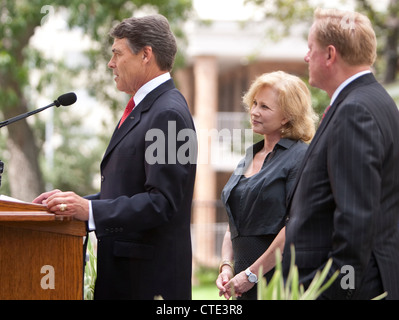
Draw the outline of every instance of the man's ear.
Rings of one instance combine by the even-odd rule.
[[[147,62],[151,60],[152,56],[153,56],[152,47],[148,46],[145,46],[142,50],[142,57],[143,61]]]
[[[328,66],[329,66],[336,61],[337,56],[337,52],[335,47],[331,45],[330,44],[327,48],[327,57],[326,62]]]

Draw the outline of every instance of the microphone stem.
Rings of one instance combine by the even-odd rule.
[[[53,103],[47,106],[43,107],[39,109],[34,110],[24,114],[19,115],[15,117],[9,119],[2,122],[0,122],[0,128],[1,128],[15,122],[28,117],[44,110],[57,104],[54,101]]]

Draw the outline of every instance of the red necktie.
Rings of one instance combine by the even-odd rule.
[[[321,123],[329,110],[331,106],[330,104],[325,110],[320,121],[320,125]]]
[[[129,101],[126,107],[119,124],[118,128],[120,128],[122,124],[126,119],[131,112],[135,106],[135,104],[133,98],[133,96]]]

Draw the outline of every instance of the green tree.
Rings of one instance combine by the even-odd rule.
[[[29,41],[34,34],[36,28],[40,27],[50,15],[62,8],[68,11],[68,21],[70,28],[81,27],[92,39],[100,44],[99,49],[88,52],[90,60],[90,72],[88,78],[91,91],[99,99],[109,102],[111,107],[116,108],[116,104],[103,88],[104,84],[110,82],[109,77],[104,79],[106,64],[109,57],[109,41],[108,32],[114,23],[130,16],[136,11],[144,9],[164,14],[176,26],[186,19],[192,7],[191,0],[135,0],[131,1],[121,0],[108,1],[88,0],[52,0],[50,5],[45,0],[3,0],[0,5],[0,99],[2,103],[0,107],[4,120],[28,111],[34,107],[29,102],[31,98],[29,94],[35,88],[29,88],[30,70],[42,67],[46,68],[50,62],[42,59],[39,53],[31,49]],[[8,180],[9,190],[12,196],[25,200],[32,200],[35,196],[44,191],[44,181],[39,164],[39,151],[36,133],[26,120],[22,120],[3,129],[1,133],[2,145],[6,145],[7,152],[2,153]],[[64,77],[64,82],[68,81],[69,77]],[[182,35],[177,28],[177,35]],[[68,149],[66,145],[62,146]]]

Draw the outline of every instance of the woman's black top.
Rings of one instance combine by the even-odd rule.
[[[286,139],[281,139],[267,156],[260,171],[251,177],[245,177],[244,175],[255,154],[263,148],[264,144],[263,140],[250,147],[225,186],[222,192],[222,200],[225,206],[228,216],[234,255],[235,274],[239,273],[247,268],[265,252],[284,225],[286,217],[286,199],[296,177],[297,172],[307,149],[308,145],[303,142]],[[256,286],[243,295],[242,299],[256,299]],[[265,275],[268,282],[273,274],[273,269]]]

